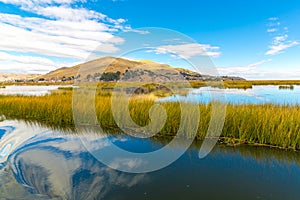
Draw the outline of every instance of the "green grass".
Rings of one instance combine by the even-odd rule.
[[[300,149],[300,106],[284,106],[267,104],[269,105],[227,105],[226,117],[220,141],[225,143],[234,145],[239,144],[249,144],[275,146],[282,148]],[[32,97],[18,96],[0,96],[0,115],[3,114],[9,119],[21,119],[39,122],[41,124],[53,127],[70,127],[74,130],[74,123],[72,109],[72,91],[65,91],[45,96]],[[129,104],[130,113],[133,121],[142,126],[144,126],[150,123],[149,112],[150,108],[155,104],[155,98],[148,95],[132,97]],[[111,93],[97,93],[95,106],[99,124],[106,130],[119,130],[112,114],[111,105]],[[165,125],[157,136],[173,136],[177,133],[180,123],[181,116],[180,103],[160,103],[164,107],[168,116]],[[204,139],[209,125],[212,105],[207,105],[199,105],[201,115],[196,139],[200,140]],[[92,104],[88,102],[80,106],[79,113],[82,117],[82,123],[95,123],[93,120],[89,121],[85,117],[89,111],[89,108]],[[119,101],[122,106],[123,99],[120,97]],[[119,111],[122,116],[122,108],[120,105]],[[185,112],[192,112],[192,110],[188,110]]]

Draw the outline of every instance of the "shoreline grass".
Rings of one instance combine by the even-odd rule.
[[[74,81],[66,81],[62,82],[0,82],[0,85],[5,86],[14,86],[12,85],[21,86],[43,86],[60,85],[70,85],[74,84]]]
[[[235,80],[231,81],[227,81],[211,82],[207,82],[191,81],[190,83],[193,88],[196,88],[208,86],[223,88],[242,89],[250,89],[254,87],[252,86],[263,86],[270,85],[279,86],[286,85],[284,86],[294,87],[294,85],[300,85],[300,80],[236,80],[238,81]]]
[[[250,89],[254,86],[264,86],[266,85],[285,86],[300,85],[300,80],[228,80],[224,81],[191,81],[187,82],[190,84],[186,84],[182,87],[190,86],[193,88],[197,88],[209,86],[215,87],[226,88],[246,89]],[[21,85],[26,85],[30,86],[30,85],[34,86],[38,85],[42,86],[43,85],[77,85],[76,81],[65,81],[63,82],[0,82],[0,86]],[[121,82],[99,82],[100,87],[111,89],[109,88],[114,88],[117,83],[120,87],[124,87],[140,85],[140,83],[132,82],[125,82],[119,81]],[[182,84],[180,83],[170,83],[173,85],[177,85],[182,86]]]
[[[278,105],[266,104],[264,105],[227,105],[226,116],[225,122],[221,136],[219,141],[234,145],[243,144],[248,144],[265,145],[283,148],[290,148],[296,150],[300,150],[300,105]],[[21,119],[34,121],[54,127],[74,127],[74,123],[72,109],[72,92],[68,90],[62,93],[56,93],[44,96],[0,96],[0,115],[4,115],[9,119]],[[144,97],[139,96],[131,98],[129,106],[130,113],[133,121],[141,126],[145,126],[150,122],[149,115],[149,110],[155,103],[155,98],[148,98],[146,94]],[[119,130],[111,111],[111,96],[108,94],[103,95],[96,95],[96,112],[100,126],[104,129],[112,129]],[[179,103],[173,102],[160,103],[165,109],[168,116],[165,125],[157,136],[175,136],[179,128],[181,113]],[[212,105],[198,104],[201,116],[197,133],[196,139],[201,140],[205,138],[210,121]],[[82,107],[82,115],[89,109]]]

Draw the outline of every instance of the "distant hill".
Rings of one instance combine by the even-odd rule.
[[[61,68],[38,77],[35,79],[50,81],[65,81],[77,79],[80,80],[84,80],[115,81],[120,79],[121,77],[122,81],[135,82],[146,82],[175,81],[181,81],[183,76],[187,80],[215,80],[220,78],[215,77],[207,75],[200,74],[186,69],[178,68],[174,68],[168,65],[146,60],[139,61],[135,61],[122,58],[106,57],[101,58],[81,64],[68,68],[67,67]]]
[[[18,81],[22,81],[31,80],[41,75],[35,74],[14,74],[4,73],[0,73],[0,82],[5,82]]]

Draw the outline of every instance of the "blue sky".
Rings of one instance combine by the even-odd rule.
[[[180,54],[181,57],[188,59],[194,56],[203,56],[203,48],[221,74],[242,76],[248,79],[300,79],[300,73],[300,0],[294,0],[284,1],[280,0],[267,1],[263,0],[242,1],[238,0],[187,0],[183,1],[141,0],[94,0],[90,1],[68,0],[0,0],[0,60],[0,72],[11,73],[44,73],[59,67],[70,66],[86,61],[91,52],[101,44],[103,53],[117,55],[121,44],[126,43],[127,38],[122,37],[123,33],[132,32],[142,35],[146,33],[134,32],[135,28],[152,27],[166,28],[177,31],[192,38],[196,43],[188,42],[179,45],[162,45],[168,52]],[[167,60],[166,56],[160,55],[167,52],[160,50],[153,51],[151,57],[148,52],[127,56],[136,59],[150,59],[160,62],[171,64],[177,67],[184,67],[179,59]],[[176,52],[179,48],[181,52]]]

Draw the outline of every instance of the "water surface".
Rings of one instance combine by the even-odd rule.
[[[255,86],[251,89],[222,89],[210,87],[202,87],[198,89],[193,89],[188,91],[186,95],[182,95],[176,94],[172,96],[165,98],[159,100],[162,101],[185,101],[197,103],[208,103],[212,101],[220,101],[233,104],[265,104],[269,103],[281,105],[287,104],[292,105],[300,105],[300,86],[294,86],[294,90],[286,89],[279,89],[279,86],[274,86],[268,85],[266,86]],[[38,96],[42,96],[48,94],[62,86],[56,85],[50,86],[8,86],[5,88],[0,89],[0,95],[15,95]],[[70,87],[71,85],[67,86],[62,87]]]
[[[62,87],[62,86],[58,85],[40,86],[31,86],[13,85],[11,86],[7,86],[4,88],[0,88],[0,95],[17,95],[36,96],[41,96],[52,93],[51,92],[51,91],[56,90],[60,87]],[[63,87],[67,87],[68,86],[64,86]]]
[[[182,157],[168,167],[155,172],[140,174],[131,174],[114,170],[104,165],[93,157],[82,144],[81,139],[84,138],[90,142],[89,149],[106,148],[110,141],[124,149],[135,152],[151,152],[164,146],[169,141],[162,139],[139,139],[118,134],[105,136],[98,132],[96,138],[94,134],[75,134],[71,132],[60,132],[34,125],[30,125],[20,121],[5,121],[0,123],[0,199],[130,199],[230,199],[300,199],[300,157],[299,153],[268,148],[246,146],[232,147],[219,145],[204,159],[198,159],[198,152],[201,144],[195,142]],[[181,149],[181,144],[170,147],[174,151]]]
[[[267,104],[269,103],[281,105],[287,104],[292,105],[296,105],[300,104],[300,86],[294,86],[294,90],[288,89],[279,89],[279,86],[274,86],[268,85],[266,86],[255,86],[251,89],[222,89],[210,87],[202,87],[198,89],[193,89],[188,92],[187,95],[180,95],[176,94],[170,97],[164,98],[163,101],[184,101],[200,103],[208,103],[212,101],[212,100],[216,101],[220,101],[233,104]]]

